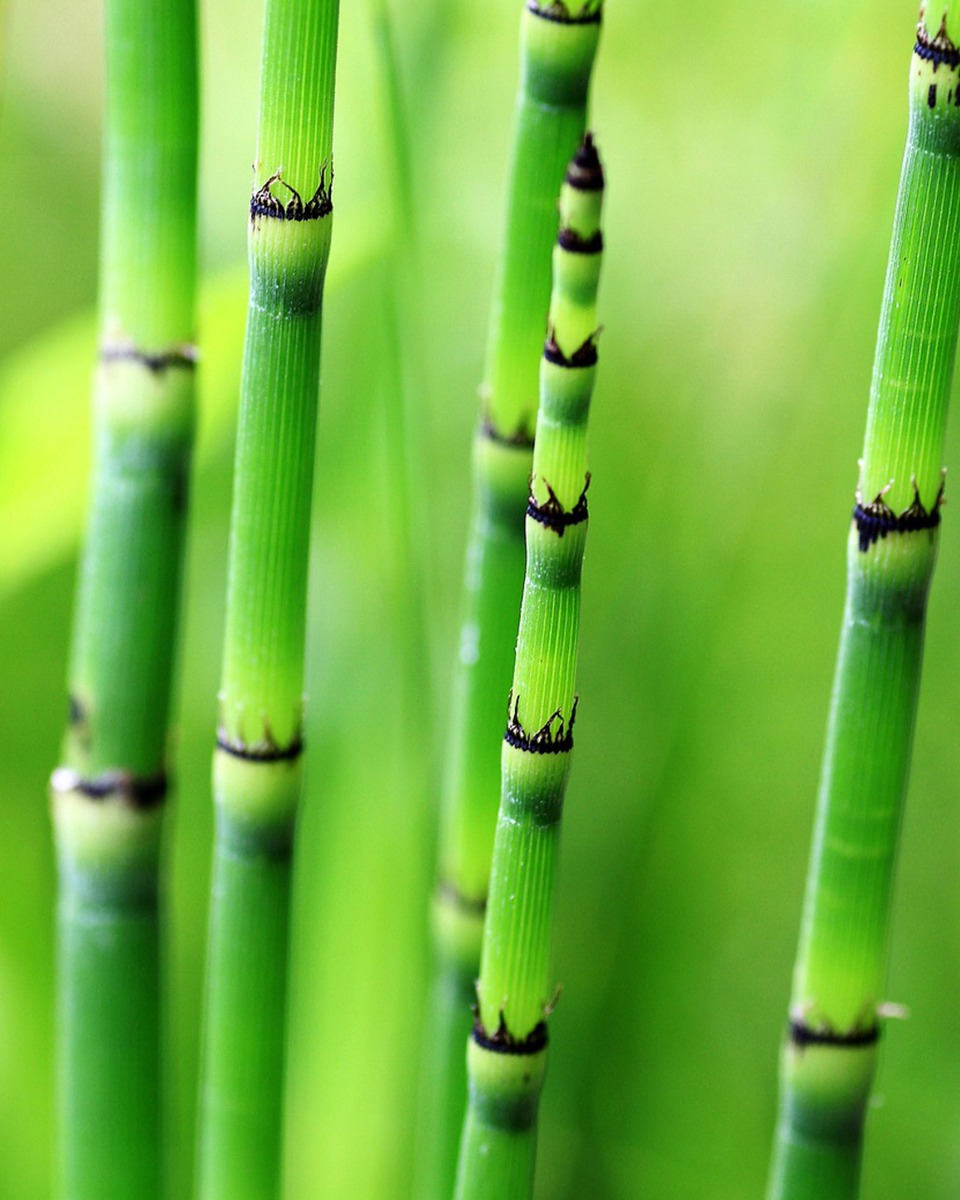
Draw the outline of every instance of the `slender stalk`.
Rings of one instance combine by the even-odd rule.
[[[532,1195],[537,1110],[546,1061],[547,1023],[551,1003],[550,948],[556,855],[576,710],[575,675],[579,634],[580,578],[587,526],[586,428],[596,367],[596,296],[602,247],[599,223],[604,177],[589,135],[568,170],[560,202],[561,228],[554,254],[554,280],[548,336],[541,366],[541,399],[526,520],[527,562],[512,690],[502,751],[502,782],[479,983],[477,1013],[468,1052],[469,1099],[458,1168],[456,1200],[505,1200]]]
[[[293,833],[302,775],[302,711],[309,525],[319,381],[322,294],[332,227],[332,129],[338,0],[268,0],[265,13],[255,191],[250,202],[249,255],[251,279],[237,443],[219,732],[213,770],[216,819],[201,1098],[199,1193],[203,1200],[264,1200],[279,1194],[288,934]]]
[[[196,19],[192,0],[107,0],[105,19],[106,82],[100,288],[100,361],[95,388],[95,467],[72,642],[69,718],[61,765],[51,779],[58,862],[59,1162],[58,1194],[71,1200],[127,1200],[161,1195],[158,858],[166,780],[166,744],[179,600],[187,484],[194,417],[197,94]]]
[[[951,38],[960,36],[960,22],[948,25],[943,4],[921,16],[910,72],[910,120],[879,332],[857,501],[849,537],[847,598],[833,693],[787,1037],[782,1060],[781,1109],[769,1193],[770,1200],[835,1200],[857,1196],[864,1120],[877,1055],[886,961],[892,878],[915,721],[927,594],[934,566],[942,495],[941,456],[960,315],[960,54]]]
[[[480,419],[473,446],[473,511],[467,549],[462,622],[442,804],[437,893],[434,904],[435,974],[428,1021],[424,1106],[421,1126],[431,1137],[421,1148],[418,1197],[447,1199],[453,1184],[466,1087],[463,1048],[479,963],[499,787],[497,745],[512,664],[523,579],[523,516],[527,500],[538,392],[537,365],[550,293],[549,252],[556,233],[556,198],[567,165],[584,135],[591,72],[599,37],[602,4],[590,0],[577,12],[559,3],[540,6],[531,0],[522,13],[522,70],[508,198],[506,232],[492,306]]]

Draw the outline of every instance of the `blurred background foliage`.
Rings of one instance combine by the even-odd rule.
[[[602,360],[592,433],[591,531],[585,573],[579,739],[565,822],[555,963],[562,987],[543,1111],[538,1196],[555,1200],[732,1200],[761,1195],[774,1116],[776,1059],[784,1020],[844,582],[844,556],[905,124],[913,0],[722,0],[697,8],[610,1],[595,81],[593,122],[609,176]],[[428,950],[426,923],[436,799],[468,502],[468,458],[502,204],[516,72],[519,3],[428,2],[394,11],[409,131],[416,240],[394,201],[386,95],[374,47],[375,4],[344,4],[336,136],[336,229],[327,305],[315,509],[309,685],[309,780],[298,868],[290,1061],[287,1195],[379,1200],[408,1195]],[[96,0],[8,0],[4,37],[0,137],[8,216],[0,264],[0,1123],[0,1197],[33,1200],[50,1194],[53,872],[45,786],[61,737],[67,640],[88,456],[88,393],[94,346],[100,49]],[[233,424],[245,297],[244,242],[255,122],[260,6],[208,0],[203,7],[202,313],[203,409],[194,489],[175,749],[178,785],[169,841],[170,1196],[188,1196],[211,816],[208,777],[221,639]],[[864,1196],[946,1198],[960,1187],[958,716],[960,533],[948,505],[930,615],[928,654],[897,892],[889,999],[909,1006],[910,1020],[888,1026],[867,1151]],[[415,600],[401,526],[394,419],[400,374],[412,380],[413,488],[425,504]],[[960,461],[956,416],[947,463]]]

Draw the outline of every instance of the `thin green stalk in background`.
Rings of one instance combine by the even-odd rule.
[[[220,721],[214,764],[216,819],[201,1093],[199,1193],[203,1200],[264,1200],[279,1194],[280,1179],[289,906],[294,824],[302,777],[302,710],[309,527],[319,383],[322,294],[332,227],[332,136],[338,0],[268,0],[265,15],[255,189],[250,202],[249,253],[251,279],[236,455]]]
[[[457,1174],[456,1200],[515,1200],[532,1195],[536,1144],[536,1117],[546,1060],[547,1023],[553,992],[549,967],[556,855],[576,710],[575,677],[579,632],[580,578],[587,526],[586,432],[596,366],[596,298],[602,248],[600,221],[604,174],[589,136],[569,168],[561,197],[548,337],[541,365],[541,398],[526,520],[526,572],[507,727],[502,746],[502,781],[479,982],[477,1015],[468,1051],[469,1099]]]
[[[466,1089],[463,1049],[478,969],[499,789],[498,741],[512,664],[523,579],[523,516],[527,500],[538,392],[537,368],[550,292],[550,247],[556,235],[556,199],[566,166],[583,137],[591,72],[599,37],[602,4],[590,0],[577,12],[559,3],[541,6],[530,0],[522,16],[522,70],[508,198],[506,233],[493,300],[480,420],[473,447],[473,511],[466,558],[464,605],[442,805],[437,892],[434,905],[435,972],[428,1021],[418,1198],[447,1200],[453,1184]]]
[[[864,1118],[876,1062],[885,975],[892,877],[917,707],[927,593],[934,565],[942,494],[942,445],[960,321],[960,55],[952,38],[960,37],[960,14],[941,5],[921,17],[910,72],[910,121],[882,310],[856,507],[849,537],[847,597],[828,728],[810,870],[781,1071],[781,1107],[769,1193],[770,1200],[841,1200],[858,1194]]]
[[[95,469],[75,620],[69,681],[70,702],[62,765],[52,776],[52,798],[59,873],[59,1194],[72,1200],[147,1200],[161,1193],[158,860],[166,776],[167,731],[179,601],[188,473],[194,418],[197,101],[196,17],[192,0],[107,0],[105,19],[106,84],[100,290],[100,359],[95,396]]]

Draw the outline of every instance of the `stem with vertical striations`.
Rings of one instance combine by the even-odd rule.
[[[237,444],[219,730],[213,770],[216,819],[201,1093],[199,1193],[203,1200],[266,1200],[279,1194],[280,1178],[288,932],[293,834],[302,774],[302,710],[309,527],[319,382],[322,295],[332,228],[332,131],[338,0],[268,0],[265,15],[256,173],[259,181],[250,202],[249,255],[251,279]]]
[[[158,901],[158,870],[172,673],[178,616],[189,460],[194,422],[197,99],[196,17],[192,0],[108,0],[105,15],[105,113],[100,288],[100,361],[95,388],[95,466],[74,626],[69,680],[70,716],[61,765],[52,777],[52,803],[58,862],[59,1160],[58,1194],[71,1200],[147,1200],[161,1196],[161,1102]]]
[[[470,1009],[479,962],[499,786],[498,741],[512,664],[523,579],[523,516],[527,500],[538,395],[537,366],[550,294],[550,248],[556,236],[556,200],[565,169],[584,134],[590,78],[600,33],[601,3],[591,0],[575,13],[560,3],[539,5],[529,0],[522,15],[522,77],[518,100],[504,244],[492,304],[481,414],[473,449],[473,512],[467,547],[463,611],[442,804],[438,877],[433,918],[436,965],[428,1019],[425,1096],[422,1126],[431,1138],[421,1146],[418,1197],[447,1200],[453,1184],[466,1089],[463,1041],[470,1027]]]
[[[456,1200],[519,1200],[532,1194],[536,1141],[536,1117],[546,1060],[547,1018],[551,1004],[550,950],[556,854],[576,709],[575,676],[579,634],[580,580],[587,525],[586,431],[596,365],[596,298],[602,247],[600,223],[604,176],[589,135],[568,170],[560,202],[561,227],[554,254],[554,279],[548,337],[541,365],[541,398],[526,520],[526,571],[507,728],[502,747],[500,812],[497,822],[479,982],[477,1015],[468,1051],[469,1099],[458,1168]]]
[[[864,1119],[876,1061],[885,974],[892,879],[917,707],[927,593],[934,566],[942,493],[941,456],[960,317],[960,55],[952,39],[960,36],[941,6],[933,14],[922,13],[910,73],[910,120],[880,325],[856,507],[849,536],[847,597],[830,713],[788,1032],[781,1063],[781,1108],[768,1196],[773,1200],[847,1200],[858,1193]]]

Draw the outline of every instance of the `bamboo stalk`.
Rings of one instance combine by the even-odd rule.
[[[436,967],[429,1007],[422,1128],[430,1134],[420,1150],[418,1197],[447,1199],[453,1184],[466,1089],[463,1041],[470,1027],[469,1008],[478,971],[499,788],[497,746],[512,665],[523,578],[523,516],[527,500],[538,392],[537,365],[550,293],[550,247],[556,237],[556,198],[566,167],[584,134],[590,78],[599,38],[601,3],[590,0],[577,12],[560,3],[539,5],[531,0],[523,10],[521,41],[522,67],[508,195],[506,230],[492,304],[480,419],[473,445],[473,510],[467,548],[462,622],[442,801],[438,877],[433,920]]]
[[[279,1194],[280,1180],[288,926],[294,825],[302,777],[302,709],[309,526],[319,382],[322,296],[332,227],[332,129],[338,0],[268,0],[265,13],[255,191],[250,202],[249,254],[251,279],[237,444],[219,733],[213,768],[216,819],[201,1098],[199,1193],[203,1200],[262,1200]]]
[[[192,0],[108,0],[105,15],[106,84],[100,279],[100,361],[95,388],[95,466],[75,618],[69,679],[70,707],[61,766],[53,774],[51,791],[59,877],[58,934],[58,1194],[71,1200],[148,1200],[161,1194],[161,1080],[158,930],[158,857],[166,783],[166,754],[172,671],[177,627],[189,460],[194,422],[197,97],[196,18]]]
[[[552,1004],[550,949],[556,854],[577,704],[575,676],[579,634],[580,578],[587,527],[586,427],[596,367],[596,296],[602,248],[600,221],[604,177],[589,135],[569,168],[561,194],[561,227],[554,254],[554,280],[548,336],[541,366],[541,398],[526,519],[527,563],[507,727],[502,746],[502,783],[484,935],[476,1018],[468,1052],[469,1102],[461,1145],[456,1200],[504,1200],[532,1195],[537,1111],[546,1061],[547,1020]]]
[[[910,121],[880,324],[857,499],[848,541],[848,584],[786,1042],[781,1063],[781,1108],[769,1192],[770,1200],[838,1200],[858,1195],[864,1120],[877,1057],[888,939],[891,888],[916,715],[927,595],[935,561],[942,492],[941,456],[960,317],[960,57],[953,39],[960,37],[960,21],[947,15],[942,2],[921,15],[910,72]]]

